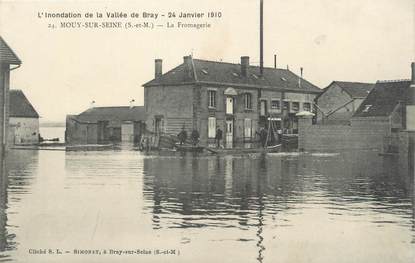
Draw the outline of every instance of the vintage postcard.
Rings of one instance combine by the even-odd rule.
[[[89,262],[241,262],[320,263],[415,262],[415,4],[414,0],[207,0],[153,0],[68,0],[60,1],[26,0],[0,0],[0,262]]]

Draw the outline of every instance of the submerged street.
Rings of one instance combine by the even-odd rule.
[[[7,185],[3,175],[1,183],[0,224],[0,261],[27,262],[30,255],[30,262],[173,262],[410,262],[415,258],[414,181],[406,174],[401,174],[394,160],[385,159],[372,152],[349,152],[338,154],[314,154],[280,153],[265,155],[255,154],[243,156],[214,156],[146,155],[126,147],[116,151],[87,152],[35,151],[11,150],[2,171],[10,177]],[[44,256],[51,249],[53,254]]]

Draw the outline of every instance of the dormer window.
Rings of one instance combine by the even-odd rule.
[[[369,110],[372,106],[373,105],[367,105],[363,106],[365,107],[363,110],[363,112],[368,112]]]

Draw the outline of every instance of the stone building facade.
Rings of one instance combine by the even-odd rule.
[[[7,138],[9,118],[9,113],[8,115],[9,107],[9,94],[10,72],[11,70],[15,69],[21,65],[21,61],[7,44],[1,36],[0,39],[0,160],[3,159],[7,143]]]
[[[249,65],[249,57],[241,57],[241,64],[236,64],[195,59],[190,56],[185,56],[182,64],[164,74],[162,72],[162,63],[160,59],[155,60],[155,78],[149,82],[143,85],[145,90],[144,97],[147,120],[147,129],[155,133],[178,134],[183,128],[190,134],[192,130],[197,130],[200,135],[200,145],[207,145],[214,144],[217,129],[222,129],[224,142],[226,147],[234,147],[239,145],[253,143],[256,139],[256,133],[260,127],[267,127],[271,124],[276,128],[287,133],[296,133],[298,129],[295,113],[303,110],[312,111],[314,98],[321,92],[319,88],[289,70],[272,68],[264,68],[263,75],[260,75],[259,67]]]
[[[35,144],[39,142],[39,115],[35,109],[25,95],[21,90],[10,90],[9,132],[8,137],[8,141],[10,145],[27,144]]]

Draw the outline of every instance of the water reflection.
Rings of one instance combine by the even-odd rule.
[[[14,151],[10,151],[5,159],[0,164],[0,169],[1,173],[0,178],[0,252],[16,250],[19,242],[15,241],[19,226],[15,224],[15,219],[19,216],[17,211],[19,206],[19,204],[24,195],[30,193],[30,188],[36,172],[37,159],[38,153],[35,151],[24,151],[18,152]],[[10,261],[11,259],[9,255],[5,254],[0,254],[0,261]]]
[[[7,184],[5,166],[5,160],[0,160],[0,252],[6,251],[5,250],[7,246],[7,238],[6,240],[7,235],[6,228],[7,216],[6,212],[7,192]],[[0,256],[0,260],[1,262],[3,256],[1,254]]]
[[[356,262],[390,262],[399,250],[399,258],[394,262],[408,262],[415,257],[415,219],[414,178],[400,171],[394,158],[383,158],[372,152],[348,152],[337,154],[300,154],[296,153],[237,156],[174,156],[144,155],[125,149],[117,151],[89,152],[51,152],[15,151],[2,166],[3,173],[10,175],[7,181],[3,175],[0,182],[0,260],[25,260],[25,248],[36,246],[61,246],[72,250],[75,246],[103,248],[112,247],[128,248],[130,244],[144,248],[162,244],[167,247],[183,249],[182,257],[168,258],[169,262],[194,262],[194,251],[201,252],[199,260],[229,262],[347,262],[351,259]],[[72,257],[69,262],[87,262],[100,259],[89,257]],[[118,258],[119,262],[135,262],[136,258]],[[385,241],[395,246],[385,250]],[[117,262],[105,258],[101,262]]]
[[[414,179],[407,174],[399,174],[396,159],[384,158],[373,152],[347,152],[340,154],[299,154],[254,155],[243,157],[201,157],[175,158],[151,158],[144,160],[144,198],[149,201],[146,209],[152,212],[154,229],[171,228],[234,228],[246,231],[255,229],[257,253],[257,260],[262,263],[265,258],[264,252],[267,245],[272,245],[277,237],[265,231],[278,228],[296,227],[295,222],[285,218],[305,214],[303,219],[313,222],[313,218],[307,218],[309,212],[327,214],[327,220],[342,222],[356,224],[369,222],[380,229],[392,224],[412,228],[412,243],[414,239]],[[253,238],[242,238],[235,236],[236,241],[253,241]]]

